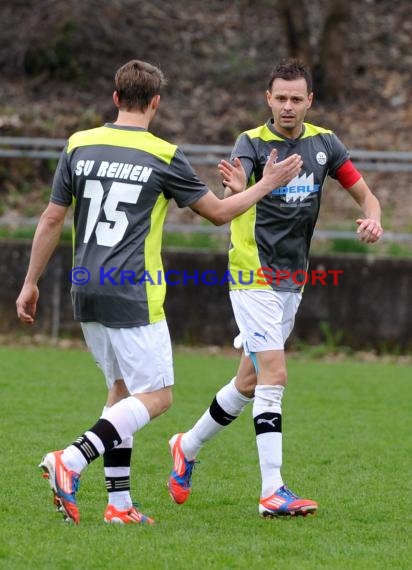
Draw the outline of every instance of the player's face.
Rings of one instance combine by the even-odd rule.
[[[274,128],[281,134],[289,138],[296,138],[301,134],[302,124],[308,110],[312,103],[313,93],[308,93],[305,78],[300,78],[293,80],[286,80],[278,78],[273,81],[271,91],[266,91],[268,104],[272,111],[274,122]]]

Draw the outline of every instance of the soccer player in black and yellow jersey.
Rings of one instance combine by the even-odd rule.
[[[112,523],[153,523],[152,519],[139,512],[133,505],[130,493],[130,460],[134,433],[168,409],[172,401],[173,370],[171,344],[163,307],[165,288],[161,255],[162,230],[169,200],[173,198],[180,207],[188,206],[215,224],[223,224],[244,212],[274,188],[286,183],[300,172],[302,161],[298,154],[275,164],[275,152],[271,155],[261,180],[249,191],[221,201],[200,181],[178,147],[149,133],[148,128],[159,106],[161,88],[165,82],[163,74],[156,66],[134,59],[116,71],[113,101],[118,110],[117,120],[101,127],[73,134],[62,153],[54,178],[50,202],[40,218],[33,241],[28,271],[16,304],[18,317],[27,324],[33,323],[39,295],[37,283],[58,243],[66,214],[71,205],[74,209],[74,268],[72,274],[72,294],[75,320],[80,321],[88,347],[104,374],[108,389],[108,398],[102,414],[94,425],[63,450],[47,453],[40,464],[53,490],[55,503],[69,521],[78,523],[80,518],[76,494],[83,468],[103,454],[106,481],[109,497],[103,520]]]
[[[351,161],[347,149],[332,131],[305,122],[305,117],[313,99],[311,71],[298,60],[285,60],[275,67],[269,79],[266,98],[273,115],[265,124],[242,133],[238,138],[232,152],[232,163],[223,161],[219,167],[228,194],[249,192],[251,185],[260,179],[268,156],[275,150],[279,160],[296,153],[302,156],[303,165],[299,174],[285,185],[276,188],[231,223],[231,246],[229,252],[230,296],[243,347],[243,353],[237,375],[216,394],[210,407],[190,430],[172,437],[169,443],[175,464],[169,479],[169,491],[176,503],[184,503],[191,492],[191,476],[195,458],[204,444],[237,417],[249,402],[253,402],[253,416],[262,482],[258,512],[264,517],[305,515],[317,511],[317,502],[296,496],[285,484],[281,476],[282,454],[282,399],[287,379],[284,345],[293,328],[302,293],[302,276],[307,275],[309,249],[320,206],[323,182],[328,175],[337,180],[360,206],[364,216],[356,220],[359,238],[366,243],[376,242],[382,234],[380,205],[363,178]]]

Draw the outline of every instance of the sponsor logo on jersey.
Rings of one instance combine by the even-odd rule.
[[[293,178],[286,186],[282,186],[273,190],[271,194],[274,196],[280,196],[287,202],[301,202],[307,198],[312,194],[319,192],[320,188],[320,184],[314,184],[314,177],[312,172],[309,176],[305,173],[300,176]]]

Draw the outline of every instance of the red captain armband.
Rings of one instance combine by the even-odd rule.
[[[336,172],[336,178],[343,187],[347,189],[354,185],[362,176],[358,170],[355,167],[350,159],[349,159],[341,165]]]

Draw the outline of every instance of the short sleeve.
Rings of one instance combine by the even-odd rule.
[[[333,132],[327,139],[327,145],[330,145],[329,154],[330,158],[329,163],[329,174],[332,178],[336,178],[336,172],[343,163],[347,161],[350,157],[349,153],[346,147]]]
[[[60,157],[55,173],[52,186],[50,201],[58,205],[66,206],[70,206],[72,202],[73,196],[72,184],[69,160],[69,155],[67,151],[67,143]]]
[[[232,150],[231,157],[231,161],[235,158],[239,158],[245,171],[247,180],[250,180],[250,177],[255,170],[256,158],[256,150],[249,137],[246,133],[242,133],[238,137]]]
[[[164,185],[164,194],[167,199],[173,198],[177,204],[181,208],[188,206],[196,201],[209,192],[207,187],[198,177],[191,166],[183,152],[178,148],[165,174]]]

